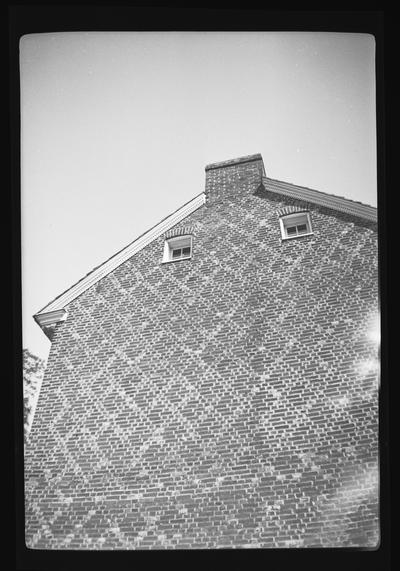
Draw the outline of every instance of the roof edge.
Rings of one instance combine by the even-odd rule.
[[[54,332],[55,326],[59,323],[64,321],[67,319],[68,313],[64,308],[47,312],[45,313],[33,315],[35,320],[50,340],[52,339]]]
[[[311,203],[338,211],[353,215],[370,221],[377,222],[377,208],[363,203],[354,201],[350,199],[330,194],[320,191],[267,177],[263,177],[262,181],[266,189],[271,192],[291,197],[302,201]]]

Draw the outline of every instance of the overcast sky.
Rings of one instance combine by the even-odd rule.
[[[31,316],[94,268],[204,189],[205,164],[261,152],[268,176],[377,206],[376,173],[375,45],[373,36],[361,34],[238,32],[118,32],[27,34],[20,41],[21,91],[21,164],[23,346],[45,359],[51,345]]]

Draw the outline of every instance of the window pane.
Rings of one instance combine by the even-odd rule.
[[[190,247],[186,247],[182,249],[182,252],[183,256],[189,256],[190,254]]]
[[[299,234],[304,233],[308,232],[307,231],[307,227],[306,224],[302,224],[297,226],[297,230]]]
[[[287,235],[295,235],[296,233],[296,226],[291,226],[293,227],[287,227]]]
[[[172,253],[172,255],[173,259],[181,257],[181,254],[182,250],[180,249],[174,249]]]

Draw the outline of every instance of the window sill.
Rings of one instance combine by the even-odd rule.
[[[314,232],[308,232],[308,233],[296,235],[294,236],[286,236],[281,238],[282,242],[283,241],[299,238],[302,238],[308,236],[314,235]]]
[[[191,256],[187,256],[189,257],[180,258],[175,260],[166,260],[161,261],[161,264],[177,263],[178,262],[184,261],[191,260]]]

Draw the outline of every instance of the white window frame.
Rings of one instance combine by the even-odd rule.
[[[172,262],[176,262],[191,259],[192,255],[192,249],[193,243],[192,236],[188,235],[184,235],[166,239],[164,244],[163,263]],[[186,248],[190,246],[190,255],[186,256],[181,256],[177,258],[173,258],[173,250]]]
[[[281,233],[282,240],[285,240],[297,238],[314,234],[312,227],[310,213],[308,212],[294,212],[294,213],[282,216],[279,218]],[[291,227],[290,221],[293,222],[292,226],[296,226],[302,224],[306,224],[307,228],[307,232],[290,235],[287,234],[287,228]]]

